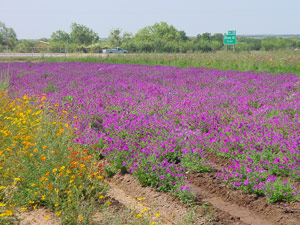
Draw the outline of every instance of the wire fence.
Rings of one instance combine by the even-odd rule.
[[[8,48],[10,47],[4,46],[6,47],[0,48],[0,53],[100,53],[102,52],[102,48],[98,47],[94,48],[82,46],[78,46],[70,47],[63,46],[35,47],[16,47],[12,49]]]

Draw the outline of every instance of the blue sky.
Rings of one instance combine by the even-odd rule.
[[[19,39],[25,38],[36,39],[44,37],[50,38],[52,32],[60,29],[70,33],[70,24],[74,22],[85,25],[97,32],[101,38],[107,37],[111,29],[116,28],[120,28],[124,31],[135,33],[140,29],[146,26],[152,25],[156,22],[164,21],[175,26],[179,30],[183,30],[190,36],[195,36],[200,33],[208,32],[213,33],[224,33],[232,29],[237,30],[237,34],[300,34],[300,0],[187,0],[95,0],[25,0],[0,0],[0,21],[4,22],[8,27],[12,27],[15,31]]]

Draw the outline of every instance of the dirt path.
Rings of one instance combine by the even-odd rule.
[[[109,180],[110,187],[109,196],[114,198],[119,201],[127,207],[130,208],[134,207],[136,209],[141,210],[146,207],[152,211],[160,214],[165,224],[174,224],[174,222],[183,217],[187,212],[187,208],[180,203],[176,197],[174,197],[167,193],[158,192],[152,188],[148,187],[143,187],[136,181],[135,177],[129,174],[118,174]]]
[[[273,222],[271,222],[254,213],[248,209],[244,207],[242,207],[232,203],[223,201],[221,198],[211,195],[205,190],[202,189],[194,185],[193,184],[192,188],[196,193],[196,194],[200,195],[205,196],[202,200],[202,201],[209,202],[215,207],[222,211],[226,212],[235,217],[239,217],[241,221],[247,224],[256,225],[273,225]]]
[[[130,195],[126,193],[116,185],[110,182],[109,183],[110,188],[108,193],[106,194],[110,197],[118,201],[122,204],[127,208],[133,211],[140,212],[147,210],[146,216],[150,219],[153,220],[157,219],[156,218],[156,214],[159,212],[147,204],[144,203],[144,197],[136,198],[135,198]],[[172,222],[164,212],[163,210],[162,213],[159,213],[160,221],[164,224],[173,224]]]
[[[300,225],[300,204],[299,200],[289,203],[276,203],[274,204],[268,203],[264,197],[258,197],[238,190],[234,190],[224,184],[222,180],[217,177],[217,172],[213,172],[208,174],[189,174],[187,179],[192,181],[194,188],[199,199],[210,201],[216,207],[226,211],[230,209],[230,214],[234,215],[238,214],[243,222],[252,224],[269,224],[292,225]],[[259,223],[260,220],[266,221],[263,223]],[[225,206],[223,202],[226,202]],[[258,218],[259,220],[253,219]]]
[[[207,152],[206,158],[215,164],[213,172],[200,174],[198,173],[193,173],[189,174],[187,179],[192,181],[195,188],[198,189],[197,194],[201,196],[200,198],[207,198],[211,199],[216,198],[226,203],[227,204],[234,205],[234,207],[230,206],[224,208],[225,212],[227,208],[232,208],[232,214],[235,215],[235,212],[239,212],[241,219],[242,220],[251,224],[256,224],[252,219],[248,218],[249,213],[240,212],[234,208],[236,208],[249,210],[251,216],[265,220],[265,224],[268,220],[270,224],[291,225],[300,225],[300,199],[290,203],[284,202],[280,202],[272,204],[267,202],[266,198],[257,196],[254,194],[249,194],[238,190],[234,190],[224,184],[223,180],[219,179],[217,175],[219,170],[230,163],[230,160],[219,157],[213,153]],[[222,208],[223,207],[221,202],[216,202],[214,206]],[[215,200],[211,200],[212,204]],[[204,196],[203,193],[207,193]]]
[[[134,176],[127,174],[124,175],[118,174],[109,180],[110,184],[114,183],[111,187],[109,195],[119,201],[127,207],[132,208],[132,205],[135,205],[135,209],[141,209],[146,206],[153,211],[160,213],[163,218],[163,224],[188,224],[183,222],[183,218],[187,216],[191,208],[185,205],[181,204],[177,198],[167,193],[158,192],[154,189],[150,187],[141,187]],[[207,207],[198,207],[198,219],[190,224],[206,224],[239,225],[252,224],[242,220],[242,217],[237,213],[232,213],[231,209],[237,209],[232,207],[226,207],[225,203],[220,207],[214,207],[214,204],[221,202],[214,199],[205,198],[199,206],[206,202],[210,202]],[[143,199],[143,205],[136,204],[136,199]],[[268,225],[270,223],[264,223]]]

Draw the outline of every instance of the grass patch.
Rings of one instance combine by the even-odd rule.
[[[10,76],[9,69],[6,70],[0,71],[0,92],[2,92],[8,89],[9,88],[10,80],[11,74]]]
[[[90,54],[72,55],[68,57],[16,57],[6,58],[4,57],[0,58],[0,62],[30,61],[33,62],[84,62],[97,63],[101,62],[103,63],[126,64],[151,65],[159,65],[174,66],[182,68],[189,67],[205,67],[223,70],[254,71],[281,73],[292,73],[300,75],[300,52],[296,52],[291,50],[284,50],[280,51],[263,51],[241,52],[228,52],[222,51],[206,53],[182,53],[178,54],[170,53],[148,53],[126,54],[120,54],[94,55]]]

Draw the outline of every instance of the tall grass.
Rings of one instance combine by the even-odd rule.
[[[1,71],[0,72],[0,92],[7,90],[9,86],[10,82],[11,74],[10,76],[9,69]]]
[[[0,58],[0,62],[21,61],[42,62],[40,61],[49,62],[81,62],[100,63],[128,64],[151,65],[159,65],[174,66],[182,68],[187,67],[205,67],[223,70],[254,71],[265,71],[279,73],[292,73],[300,75],[300,51],[298,52],[290,50],[285,50],[283,51],[263,51],[241,52],[224,52],[224,51],[205,53],[189,53],[183,54],[161,53],[121,54],[98,54],[94,55],[90,54],[84,54],[78,55],[74,54],[67,57],[26,57],[4,58]]]

